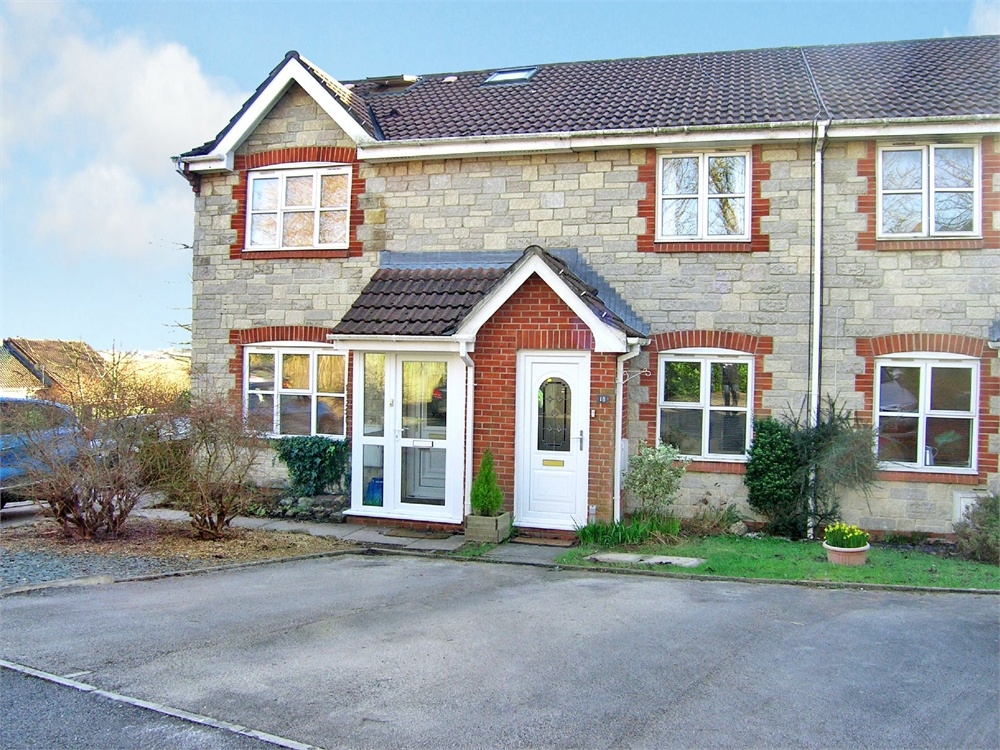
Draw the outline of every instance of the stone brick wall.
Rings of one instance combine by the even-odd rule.
[[[812,144],[762,144],[753,148],[753,235],[750,253],[704,243],[686,251],[641,252],[650,234],[656,151],[641,149],[356,165],[364,189],[357,194],[353,229],[360,253],[348,258],[230,258],[238,236],[233,220],[238,214],[239,174],[206,176],[196,197],[192,380],[195,390],[227,391],[234,386],[230,363],[236,353],[229,332],[279,326],[333,327],[377,268],[378,251],[522,250],[533,243],[550,248],[575,247],[649,325],[654,336],[694,330],[770,338],[773,350],[765,355],[770,387],[761,392],[759,407],[778,416],[801,409],[809,391],[810,276],[812,257]],[[1000,307],[1000,227],[1000,139],[986,139],[983,148],[986,247],[909,249],[872,247],[874,143],[830,141],[825,152],[824,217],[825,280],[822,389],[855,410],[865,405],[854,378],[866,368],[855,341],[894,333],[939,333],[981,338]],[[953,486],[923,482],[884,482],[869,506],[862,497],[844,497],[846,519],[879,528],[949,532]],[[301,89],[293,86],[239,150],[239,157],[316,146],[354,150],[354,144]],[[656,433],[648,413],[655,404],[656,353],[645,352],[629,363],[630,372],[650,371],[651,376],[629,379],[626,435],[631,441]],[[704,496],[742,502],[745,496],[740,474],[688,472],[681,507],[689,509]],[[1000,394],[985,394],[989,415],[1000,415]],[[986,451],[1000,451],[1000,436],[990,433]],[[1000,362],[989,360],[990,377],[1000,376]],[[1000,479],[994,471],[985,480],[1000,491]]]

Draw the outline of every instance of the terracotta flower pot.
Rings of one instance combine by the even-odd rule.
[[[822,545],[826,551],[828,561],[832,564],[857,566],[866,564],[867,552],[870,548],[870,544],[866,543],[863,547],[851,548],[846,548],[836,547],[828,544],[824,541]]]

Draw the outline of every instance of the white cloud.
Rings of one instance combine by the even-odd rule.
[[[40,196],[39,211],[32,222],[40,239],[69,257],[98,252],[120,258],[147,259],[150,245],[190,241],[192,230],[192,199],[189,187],[174,171],[169,158],[214,136],[247,97],[228,84],[210,79],[187,49],[174,43],[152,43],[132,33],[103,34],[80,7],[69,3],[7,2],[0,17],[0,82],[4,88],[0,161],[7,173],[17,172],[17,191],[31,190]],[[8,175],[3,188],[8,192],[16,186]]]
[[[1000,34],[1000,0],[975,0],[970,15],[968,27],[969,34],[976,35],[991,35]]]

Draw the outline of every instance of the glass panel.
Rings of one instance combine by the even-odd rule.
[[[972,192],[936,192],[934,196],[934,231],[939,232],[972,232],[974,227],[973,218],[974,199]]]
[[[937,411],[971,411],[972,406],[972,368],[942,367],[932,367],[931,372],[930,395],[930,409]]]
[[[305,395],[281,395],[280,400],[279,426],[280,434],[287,435],[311,435],[312,397]]]
[[[268,178],[266,179],[255,179],[253,182],[251,210],[264,210],[277,209],[278,205],[278,178]]]
[[[321,201],[320,205],[323,207],[340,207],[347,206],[349,202],[349,181],[347,175],[323,175],[321,182]]]
[[[925,464],[930,465],[964,468],[971,468],[972,448],[972,420],[959,418],[927,418],[927,447],[925,451]]]
[[[882,189],[887,190],[903,190],[910,189],[919,190],[923,187],[922,170],[922,164],[923,160],[922,149],[903,151],[882,151]]]
[[[249,427],[268,433],[274,433],[274,408],[273,396],[269,394],[249,393],[247,404],[247,419]]]
[[[286,178],[285,205],[288,207],[309,207],[313,206],[313,176],[297,176]]]
[[[880,411],[885,412],[889,411],[914,413],[918,410],[920,387],[920,368],[912,367],[900,367],[890,366],[880,368],[879,403]]]
[[[364,358],[364,432],[365,436],[384,436],[384,405],[385,401],[384,380],[385,354],[365,353]]]
[[[570,450],[570,420],[571,394],[568,383],[558,378],[545,380],[538,392],[537,450],[566,452]]]
[[[249,353],[248,358],[248,390],[259,390],[274,391],[274,355],[267,353]]]
[[[403,504],[413,504],[439,506],[445,505],[445,464],[446,450],[437,448],[402,447],[401,452],[401,471],[403,479],[400,500]]]
[[[918,459],[918,419],[914,417],[880,417],[879,422],[878,447],[878,459],[885,461],[897,461],[911,463],[916,463]]]
[[[709,452],[715,454],[740,455],[746,452],[747,412],[729,412],[712,410],[709,416]]]
[[[287,389],[308,390],[310,386],[309,371],[309,354],[282,354],[282,388]]]
[[[365,489],[361,505],[368,506],[382,507],[384,500],[383,496],[384,486],[383,478],[384,450],[383,446],[365,445],[362,452],[363,458],[363,485]]]
[[[343,436],[344,432],[344,397],[324,396],[316,398],[316,434]]]
[[[661,188],[661,195],[689,195],[698,193],[698,157],[684,157],[682,158],[672,158],[664,159],[662,163]]]
[[[708,235],[744,235],[745,198],[722,198],[720,199],[710,199],[708,203]]]
[[[317,391],[323,393],[344,393],[346,389],[345,378],[345,358],[341,355],[317,355]]]
[[[540,386],[538,393],[537,449],[543,451],[568,452],[571,447],[571,408],[572,396],[570,386],[560,378],[549,378]]]
[[[884,234],[905,234],[918,233],[922,231],[922,197],[918,194],[906,194],[902,195],[883,195],[882,212],[882,229]]]
[[[315,214],[311,212],[285,213],[283,222],[282,247],[302,247],[311,246],[314,241],[314,224]]]
[[[668,199],[663,201],[663,206],[661,220],[661,234],[665,236],[696,236],[698,229],[697,199]]]
[[[660,436],[660,442],[665,444],[674,445],[684,454],[691,455],[700,455],[702,451],[702,411],[693,409],[661,409]]]
[[[737,193],[741,194],[745,192],[745,156],[723,156],[721,157],[710,157],[708,161],[708,190],[710,194],[728,194]]]
[[[711,405],[716,406],[740,406],[740,395],[747,393],[748,371],[748,365],[744,363],[734,363],[712,363],[711,392]],[[746,401],[744,397],[744,406],[746,406]]]
[[[974,150],[970,148],[945,148],[939,147],[934,150],[934,187],[953,188],[972,188],[974,184]]]
[[[664,380],[663,384],[664,392],[663,400],[667,402],[684,402],[697,403],[701,401],[700,389],[701,383],[701,364],[697,362],[666,361],[663,366],[664,374]]]
[[[254,214],[251,218],[251,223],[250,242],[251,246],[275,246],[277,243],[277,214]]]
[[[322,244],[346,244],[348,241],[348,223],[346,211],[324,211],[320,213],[320,230],[319,242]]]
[[[445,430],[447,419],[447,364],[443,362],[403,362],[402,403],[403,437],[410,439],[446,439]]]

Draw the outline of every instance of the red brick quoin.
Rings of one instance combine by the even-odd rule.
[[[478,332],[473,358],[476,365],[476,382],[474,410],[475,428],[473,466],[477,467],[485,450],[490,449],[494,456],[498,481],[504,492],[506,510],[513,510],[517,357],[518,350],[591,350],[591,407],[597,415],[590,420],[589,505],[597,505],[598,520],[611,521],[613,513],[614,459],[617,442],[615,434],[615,381],[617,360],[615,354],[593,353],[593,335],[587,327],[543,280],[533,274]],[[609,403],[597,404],[597,395],[609,395]]]
[[[770,215],[770,199],[761,198],[761,187],[763,182],[770,179],[770,164],[763,161],[761,145],[751,147],[751,215],[750,240],[735,242],[723,241],[655,242],[656,213],[657,150],[653,149],[646,150],[646,162],[638,167],[638,182],[646,184],[646,197],[638,202],[638,217],[645,218],[647,231],[636,239],[639,252],[664,252],[669,253],[692,252],[717,252],[721,253],[766,252],[770,249],[769,236],[761,232],[761,218]]]
[[[978,476],[933,472],[881,471],[879,477],[886,480],[975,485],[986,482],[988,474],[998,472],[998,455],[989,451],[989,436],[1000,433],[1000,415],[990,413],[990,398],[1000,395],[1000,377],[991,376],[991,360],[998,358],[998,352],[989,348],[985,340],[960,335],[912,333],[887,335],[871,338],[859,338],[856,342],[856,354],[864,359],[864,372],[855,376],[855,390],[864,396],[864,408],[857,411],[857,417],[870,425],[874,420],[875,358],[908,352],[928,352],[958,354],[976,358],[980,360],[978,460]]]
[[[357,229],[364,223],[364,211],[359,208],[359,197],[365,193],[365,181],[360,175],[356,149],[341,147],[295,147],[244,155],[236,155],[234,169],[240,181],[233,187],[233,198],[237,204],[236,211],[231,218],[231,228],[236,231],[236,238],[230,249],[230,259],[261,260],[311,258],[341,258],[361,256],[362,244],[357,238]],[[349,246],[346,250],[313,249],[270,251],[246,251],[246,242],[248,171],[271,166],[313,162],[321,163],[348,164],[352,166],[351,191],[349,218],[350,229]]]
[[[773,388],[773,374],[764,370],[764,356],[773,353],[773,337],[714,330],[686,330],[653,335],[647,349],[650,354],[649,372],[640,376],[640,384],[648,388],[649,400],[638,405],[639,421],[646,424],[646,440],[651,445],[656,444],[658,437],[656,433],[658,402],[659,371],[657,355],[661,352],[687,348],[709,348],[729,350],[754,355],[754,388],[752,414],[754,418],[770,416],[771,410],[763,407],[763,394]],[[713,473],[740,474],[745,473],[745,465],[740,463],[709,461],[693,461],[687,466],[687,471]]]

